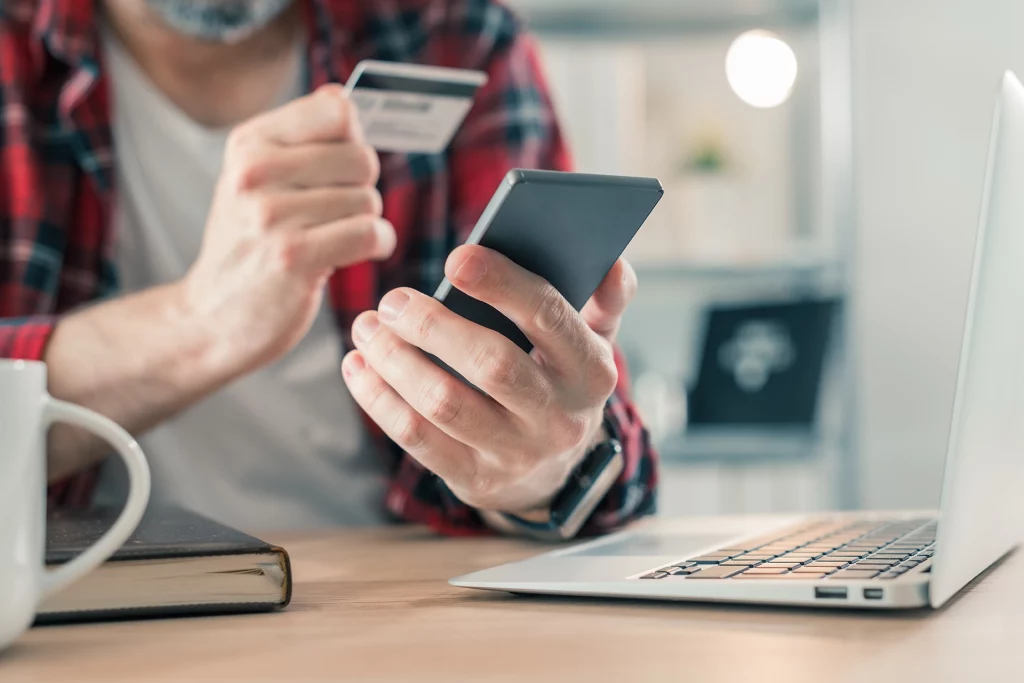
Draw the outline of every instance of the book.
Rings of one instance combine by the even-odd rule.
[[[45,623],[143,617],[267,611],[282,608],[290,602],[292,582],[289,555],[283,549],[178,507],[149,509],[130,540],[99,568],[44,601],[37,614],[37,623]],[[52,513],[47,520],[46,565],[54,566],[73,558],[95,542],[116,518],[116,510]]]

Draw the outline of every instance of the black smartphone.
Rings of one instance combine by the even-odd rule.
[[[508,173],[494,194],[466,242],[493,249],[552,284],[577,311],[581,310],[662,197],[663,189],[659,180],[648,178],[516,169]],[[452,311],[475,323],[501,333],[528,353],[534,346],[518,327],[494,308],[459,291],[445,277],[434,296]]]

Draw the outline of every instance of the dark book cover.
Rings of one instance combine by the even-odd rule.
[[[115,617],[170,616],[203,613],[262,611],[284,607],[290,602],[292,585],[290,562],[287,552],[283,549],[194,513],[177,508],[150,508],[130,538],[105,564],[133,561],[139,563],[232,556],[274,555],[278,558],[285,574],[282,594],[275,600],[257,603],[239,603],[226,600],[220,603],[166,605],[71,612],[42,611],[37,619],[41,623],[76,620],[91,620]],[[118,510],[100,509],[88,511],[59,511],[49,514],[47,522],[46,565],[59,565],[78,555],[91,545],[110,527],[117,516]],[[61,592],[69,593],[88,585],[88,576]],[[258,566],[238,572],[260,572]],[[102,566],[95,571],[104,571]]]

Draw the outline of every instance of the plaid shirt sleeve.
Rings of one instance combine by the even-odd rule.
[[[41,316],[37,317],[14,319],[0,319],[0,358],[22,360],[42,360],[46,345],[55,324],[55,318]]]
[[[488,84],[479,92],[475,104],[451,146],[449,163],[456,236],[459,241],[466,236],[508,170],[515,168],[571,169],[571,161],[555,118],[554,110],[540,66],[536,46],[528,34],[518,30],[490,60]],[[607,416],[622,443],[626,462],[622,475],[583,529],[585,535],[605,533],[633,519],[654,511],[658,460],[628,393],[629,379],[621,352],[616,353],[620,382],[607,407]],[[390,512],[403,519],[427,524],[439,532],[455,536],[491,533],[477,512],[457,499],[440,480],[407,455],[403,455],[391,483],[386,503]]]

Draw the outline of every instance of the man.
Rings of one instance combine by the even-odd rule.
[[[589,521],[588,531],[602,532],[653,509],[655,465],[645,432],[627,399],[625,374],[610,345],[636,284],[631,268],[619,262],[580,315],[543,282],[492,251],[460,244],[508,168],[570,166],[531,41],[508,10],[490,0],[6,0],[0,12],[0,356],[47,361],[52,395],[98,410],[139,435],[154,474],[154,500],[181,503],[240,527],[267,528],[376,523],[387,514],[450,533],[480,532],[515,517],[540,521],[587,452],[610,437],[622,441],[626,467]],[[339,85],[364,58],[484,69],[490,79],[445,156],[377,155],[364,142],[356,114]],[[117,471],[98,467],[104,447],[70,427],[56,427],[50,437],[49,462],[53,503],[76,506],[118,489]],[[530,357],[502,337],[453,315],[428,296],[444,274],[467,293],[504,311],[538,347]],[[423,354],[434,353],[487,392],[486,396],[452,379]]]

